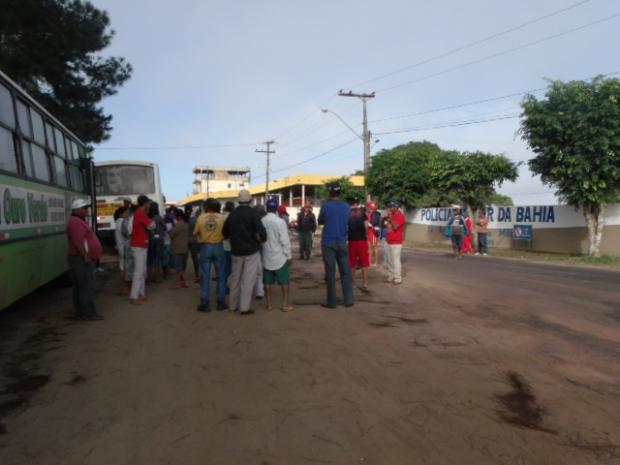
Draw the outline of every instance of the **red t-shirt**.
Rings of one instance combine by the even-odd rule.
[[[393,226],[393,230],[388,229],[387,238],[387,244],[403,244],[405,225],[406,221],[403,213],[397,210],[390,218]]]
[[[134,214],[133,218],[132,235],[131,241],[130,245],[133,247],[148,248],[149,242],[149,237],[148,233],[147,226],[151,224],[152,220],[145,214],[143,210],[137,209]]]

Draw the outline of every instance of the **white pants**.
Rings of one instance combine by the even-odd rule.
[[[402,281],[401,262],[402,244],[387,244],[387,261],[388,279],[391,281],[400,282]]]
[[[131,247],[131,252],[134,259],[134,267],[132,283],[130,295],[130,299],[136,299],[145,294],[145,286],[147,262],[147,254],[148,250],[147,248]]]

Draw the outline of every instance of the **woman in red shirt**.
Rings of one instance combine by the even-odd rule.
[[[145,286],[147,263],[147,257],[149,242],[149,236],[148,231],[155,229],[155,224],[148,217],[146,213],[151,202],[149,198],[141,194],[138,198],[138,205],[133,217],[132,236],[130,244],[133,257],[134,257],[134,270],[130,298],[132,304],[137,305],[146,299]]]

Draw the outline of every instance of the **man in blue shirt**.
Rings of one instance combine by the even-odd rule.
[[[348,250],[347,243],[350,208],[346,202],[339,200],[341,189],[340,185],[336,182],[326,185],[331,198],[321,207],[318,219],[318,224],[323,226],[322,239],[322,251],[327,283],[327,302],[320,305],[327,308],[336,308],[336,265],[339,271],[344,298],[344,306],[349,307],[353,306],[353,293],[351,277],[351,272],[348,261]]]

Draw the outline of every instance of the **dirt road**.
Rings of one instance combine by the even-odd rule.
[[[70,321],[69,289],[47,287],[0,317],[0,361],[3,392],[0,396],[0,464],[74,465],[296,465],[300,464],[427,465],[483,464],[576,465],[620,463],[620,273],[525,263],[480,256],[455,262],[441,253],[405,253],[405,283],[400,286],[384,285],[380,271],[371,269],[371,294],[358,293],[355,308],[328,310],[318,307],[324,295],[320,260],[293,263],[293,302],[297,308],[290,314],[263,311],[259,302],[255,316],[242,317],[230,312],[197,313],[198,289],[170,290],[167,283],[149,286],[150,305],[134,307],[114,294],[116,281],[106,273],[97,301],[106,321],[83,323]]]

